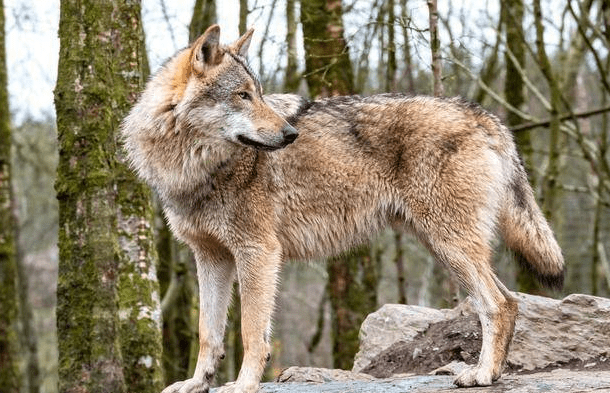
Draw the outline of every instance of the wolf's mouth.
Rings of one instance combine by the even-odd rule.
[[[247,137],[242,135],[238,135],[237,138],[242,144],[247,145],[259,150],[272,151],[285,147],[288,144],[282,144],[277,146],[269,145],[264,144],[251,139]]]

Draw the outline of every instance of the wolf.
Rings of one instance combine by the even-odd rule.
[[[564,276],[563,256],[550,228],[539,209],[509,130],[494,116],[478,106],[456,98],[410,97],[398,94],[339,97],[310,101],[295,95],[264,95],[259,81],[247,63],[246,56],[253,29],[226,47],[219,44],[220,28],[214,24],[192,44],[171,58],[152,78],[121,126],[124,147],[133,168],[159,195],[168,224],[177,238],[190,246],[196,259],[200,306],[198,358],[193,378],[167,386],[163,393],[208,392],[218,361],[223,358],[223,338],[233,282],[237,279],[241,301],[241,321],[244,356],[237,380],[220,388],[219,392],[257,392],[266,361],[270,358],[271,322],[279,272],[285,260],[317,258],[336,254],[362,242],[388,225],[411,231],[440,263],[452,271],[474,300],[482,326],[482,347],[478,363],[457,376],[454,384],[463,387],[489,385],[500,377],[518,313],[517,301],[495,275],[490,262],[494,235],[499,232],[508,246],[524,257],[530,270],[549,287],[560,287]]]

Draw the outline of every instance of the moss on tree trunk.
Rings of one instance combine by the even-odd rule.
[[[10,117],[7,86],[7,77],[5,47],[4,12],[3,1],[0,0],[0,392],[7,393],[16,393],[20,391],[21,378],[19,368],[18,357],[19,351],[17,330],[18,310],[17,277],[17,267],[15,231],[16,225],[13,209],[11,186],[11,171],[10,158],[11,140]]]
[[[101,392],[158,392],[161,387],[160,307],[155,268],[156,254],[152,240],[152,219],[149,192],[126,167],[117,139],[119,122],[135,101],[147,74],[139,1],[87,1],[64,0],[61,4],[59,33],[60,53],[55,99],[60,152],[56,188],[59,205],[59,274],[57,296],[57,312],[60,391]]]
[[[216,6],[215,0],[196,0],[195,3],[191,20],[189,27],[189,42],[193,42],[200,35],[211,25],[217,23]]]
[[[333,367],[341,369],[352,370],[354,357],[359,349],[359,341],[358,337],[361,324],[369,313],[374,311],[377,305],[377,298],[376,294],[378,278],[376,262],[371,256],[370,246],[362,246],[338,257],[332,258],[328,261],[329,285],[330,298],[332,309],[332,339]]]
[[[315,98],[354,93],[354,87],[353,68],[349,56],[349,51],[343,35],[342,10],[341,0],[302,0],[301,5],[301,20],[303,28],[306,68],[306,78],[310,95]]]

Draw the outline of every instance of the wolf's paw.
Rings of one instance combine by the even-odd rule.
[[[499,378],[500,375],[494,376],[492,370],[478,366],[474,366],[466,369],[461,372],[454,380],[454,384],[460,387],[487,386],[491,385],[495,380]]]
[[[254,393],[258,392],[259,388],[259,384],[258,383],[245,386],[241,384],[235,382],[231,382],[224,385],[217,390],[216,393]]]
[[[169,386],[164,389],[162,393],[209,393],[209,383],[205,381],[198,379],[193,378],[183,381],[176,382]]]

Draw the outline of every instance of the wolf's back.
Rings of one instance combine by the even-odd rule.
[[[558,289],[562,287],[564,279],[564,260],[559,246],[548,223],[542,213],[536,202],[533,191],[528,182],[526,173],[521,163],[515,154],[512,160],[513,171],[508,187],[508,193],[500,214],[500,229],[507,246],[518,253],[519,262],[532,272],[542,284],[550,288]]]

